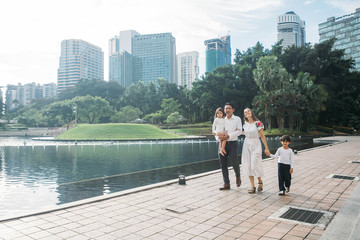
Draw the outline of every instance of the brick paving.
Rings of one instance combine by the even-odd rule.
[[[186,185],[170,184],[126,195],[51,212],[0,222],[0,239],[54,239],[107,239],[154,239],[158,240],[165,239],[183,240],[188,239],[259,239],[263,240],[280,239],[307,239],[311,240],[320,239],[326,229],[322,227],[269,218],[274,213],[286,205],[328,211],[336,213],[340,210],[358,183],[357,181],[325,178],[330,174],[337,174],[353,176],[360,176],[360,164],[352,164],[347,161],[360,161],[360,137],[347,137],[343,136],[334,138],[347,141],[347,142],[300,152],[295,157],[295,161],[291,192],[285,196],[278,196],[277,175],[277,164],[275,159],[264,160],[264,192],[248,195],[247,190],[250,186],[248,179],[242,178],[242,184],[240,188],[236,188],[234,173],[230,170],[233,182],[231,190],[225,191],[217,190],[222,184],[222,177],[219,170],[212,174],[188,180]],[[184,213],[176,213],[165,208],[183,209]]]

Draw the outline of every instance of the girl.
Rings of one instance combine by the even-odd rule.
[[[218,139],[219,143],[219,153],[224,156],[225,156],[226,153],[225,148],[226,144],[226,140],[219,140],[219,138],[218,137],[222,135],[226,135],[225,126],[225,114],[223,108],[219,107],[221,108],[217,108],[215,113],[214,120],[212,127],[212,131],[217,141]]]
[[[265,147],[265,154],[268,155],[270,154],[266,140],[263,132],[264,126],[261,121],[258,120],[250,108],[246,108],[244,111],[244,117],[245,123],[243,127],[245,136],[245,140],[243,145],[242,154],[242,167],[244,175],[250,176],[249,177],[252,188],[247,192],[251,193],[255,193],[256,189],[254,181],[254,177],[258,177],[258,186],[257,190],[262,192],[263,188],[263,183],[261,178],[264,174],[262,162],[262,148],[261,144],[260,137]]]

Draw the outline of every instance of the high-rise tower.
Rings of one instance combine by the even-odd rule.
[[[192,84],[199,76],[199,65],[198,61],[199,57],[199,52],[195,51],[191,51],[193,52],[186,52],[177,54],[177,64],[178,78],[177,76],[179,86],[185,86],[185,84],[188,89],[192,89]]]
[[[203,43],[206,45],[206,72],[212,72],[216,67],[231,64],[231,55],[230,36],[228,35],[223,37],[207,40]]]
[[[139,33],[133,30],[128,30],[124,31],[120,31],[120,34],[109,40],[109,81],[116,81],[122,86],[126,88],[130,86],[133,82],[133,63],[132,48],[133,48],[132,44],[134,36],[140,35]]]
[[[171,33],[159,33],[157,34],[150,34],[134,36],[133,41],[133,50],[132,54],[134,58],[134,67],[133,76],[134,82],[143,81],[145,84],[151,81],[155,82],[160,78],[166,79],[169,83],[177,83],[176,66],[176,43],[174,38]]]
[[[294,45],[298,47],[304,45],[306,40],[305,33],[305,21],[302,21],[299,16],[294,13],[293,11],[289,11],[284,14],[277,17],[277,25],[278,37],[278,41],[283,40],[282,45],[285,48]]]
[[[61,44],[61,54],[59,63],[58,74],[58,93],[66,89],[75,85],[81,79],[97,79],[104,80],[104,54],[101,49],[101,48],[82,40],[78,39],[70,39],[68,40],[63,40]]]
[[[355,60],[355,67],[357,71],[360,71],[360,16],[360,8],[357,8],[355,13],[348,14],[337,18],[333,17],[328,18],[326,22],[319,24],[319,32],[320,38],[319,42],[322,42],[334,37],[336,37],[336,40],[334,44],[334,48],[339,49],[344,49],[345,51],[346,57],[351,58]]]

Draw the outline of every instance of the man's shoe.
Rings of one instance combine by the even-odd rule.
[[[230,184],[224,184],[224,186],[218,189],[221,190],[229,190],[230,188]]]
[[[241,179],[240,176],[238,177],[236,177],[236,183],[237,187],[240,187],[241,183]]]
[[[285,187],[286,191],[286,193],[290,192],[290,187]]]
[[[278,195],[283,196],[285,195],[285,191],[280,191],[278,194]]]

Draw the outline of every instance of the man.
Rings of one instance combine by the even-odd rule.
[[[238,145],[237,141],[242,132],[242,123],[241,119],[237,116],[233,115],[235,109],[233,105],[229,103],[226,103],[224,109],[226,114],[225,123],[225,131],[228,133],[224,136],[220,136],[219,139],[222,140],[227,140],[225,148],[226,155],[219,154],[219,160],[224,182],[224,186],[218,189],[222,190],[226,190],[230,189],[230,182],[229,177],[228,166],[231,164],[235,172],[236,180],[237,187],[240,187],[241,183],[239,162],[237,157],[238,149]]]

